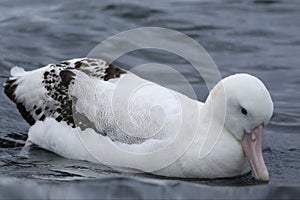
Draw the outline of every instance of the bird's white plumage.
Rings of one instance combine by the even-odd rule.
[[[12,68],[11,68],[10,72],[12,76],[17,77],[23,76],[25,74],[25,70],[23,68],[16,66]]]
[[[227,177],[243,174],[251,170],[245,156],[240,142],[242,134],[241,130],[250,130],[261,124],[267,124],[273,112],[273,105],[269,94],[264,85],[255,77],[244,74],[240,74],[225,78],[211,92],[205,103],[193,100],[181,94],[140,78],[129,72],[117,78],[106,81],[96,78],[83,70],[72,69],[72,79],[68,86],[68,93],[73,99],[74,112],[84,116],[92,126],[83,130],[78,127],[73,128],[64,121],[59,122],[51,116],[42,121],[38,121],[30,128],[28,139],[41,147],[68,158],[86,160],[93,162],[101,162],[100,158],[104,158],[102,163],[110,165],[119,169],[123,168],[149,172],[160,175],[179,177],[208,178]],[[40,79],[44,70],[40,69],[29,73],[19,78],[18,87],[16,91],[18,101],[27,101],[27,107],[32,104],[32,100],[25,100],[29,94],[34,98],[48,98],[42,95],[36,96],[31,93],[25,95],[21,92],[23,84],[37,90],[36,94],[44,94]],[[166,154],[161,154],[150,160],[146,153],[158,151],[170,144],[177,135],[178,131],[183,129],[182,144],[188,144],[188,148],[182,149],[181,142],[169,147]],[[113,153],[116,147],[123,151],[144,156],[136,156],[131,159],[124,159]],[[246,107],[251,112],[246,118],[240,114],[240,106]],[[159,162],[164,163],[168,158],[171,162],[157,169]],[[107,73],[104,68],[103,74]],[[89,71],[94,71],[92,67]],[[34,80],[29,79],[34,76]],[[176,158],[172,162],[172,157]]]

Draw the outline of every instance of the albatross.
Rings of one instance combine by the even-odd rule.
[[[139,77],[131,72],[120,68],[101,59],[85,58],[76,58],[30,71],[17,67],[11,68],[11,76],[4,85],[5,94],[15,103],[22,116],[31,126],[28,132],[27,144],[33,143],[45,149],[67,158],[97,162],[109,165],[116,168],[150,173],[170,177],[193,178],[216,178],[231,177],[245,174],[251,171],[256,180],[269,181],[269,174],[262,155],[262,145],[263,129],[268,123],[273,113],[273,103],[270,95],[264,84],[257,78],[248,74],[237,74],[226,77],[216,84],[209,94],[205,102],[201,102],[190,98],[180,93]]]

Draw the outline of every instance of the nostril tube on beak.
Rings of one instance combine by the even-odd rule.
[[[251,133],[251,139],[253,143],[256,139],[256,137],[254,133]]]

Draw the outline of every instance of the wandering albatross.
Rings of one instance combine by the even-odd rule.
[[[224,78],[211,90],[207,99],[204,103],[191,99],[184,95],[139,77],[131,72],[99,59],[85,58],[78,58],[53,64],[31,71],[26,71],[18,66],[11,69],[11,76],[4,85],[6,95],[15,103],[22,116],[31,126],[29,130],[27,143],[31,142],[43,148],[70,159],[77,159],[103,163],[119,169],[123,169],[149,172],[154,174],[172,177],[193,178],[212,178],[231,177],[244,174],[252,170],[254,176],[257,180],[268,181],[269,175],[262,154],[262,130],[268,123],[273,113],[273,104],[269,92],[261,81],[252,75],[244,74],[237,74]],[[114,153],[116,146],[131,155],[140,155],[135,157],[123,159]],[[181,138],[175,145],[165,148],[179,133]],[[142,86],[134,91],[130,90],[130,84]],[[164,150],[168,153],[155,154],[157,150]],[[200,156],[202,150],[207,153]]]

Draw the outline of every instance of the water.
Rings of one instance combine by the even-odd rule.
[[[129,29],[147,26],[165,27],[183,32],[203,45],[217,64],[223,76],[245,71],[262,79],[269,89],[275,105],[274,115],[269,125],[264,131],[263,153],[271,176],[269,184],[261,185],[254,181],[250,175],[228,179],[208,180],[190,180],[166,179],[145,174],[139,175],[121,174],[107,167],[80,161],[69,160],[37,147],[31,148],[28,153],[21,151],[26,139],[26,135],[29,127],[21,117],[14,105],[0,92],[1,105],[0,110],[0,192],[0,197],[9,197],[16,198],[22,196],[27,198],[94,197],[176,198],[257,198],[290,197],[299,196],[300,175],[300,109],[299,98],[300,70],[299,63],[300,41],[300,2],[296,0],[292,1],[274,0],[243,0],[183,1],[178,0],[156,1],[68,1],[31,1],[1,0],[0,5],[0,61],[1,85],[5,80],[11,67],[17,65],[28,69],[35,69],[49,63],[76,57],[84,57],[100,42],[110,36]],[[118,60],[118,64],[128,69],[132,66],[144,63],[155,62],[172,66],[176,69],[184,69],[183,73],[196,89],[199,100],[206,100],[207,90],[201,78],[193,76],[193,70],[185,61],[173,55],[149,50],[142,50],[130,54]]]

